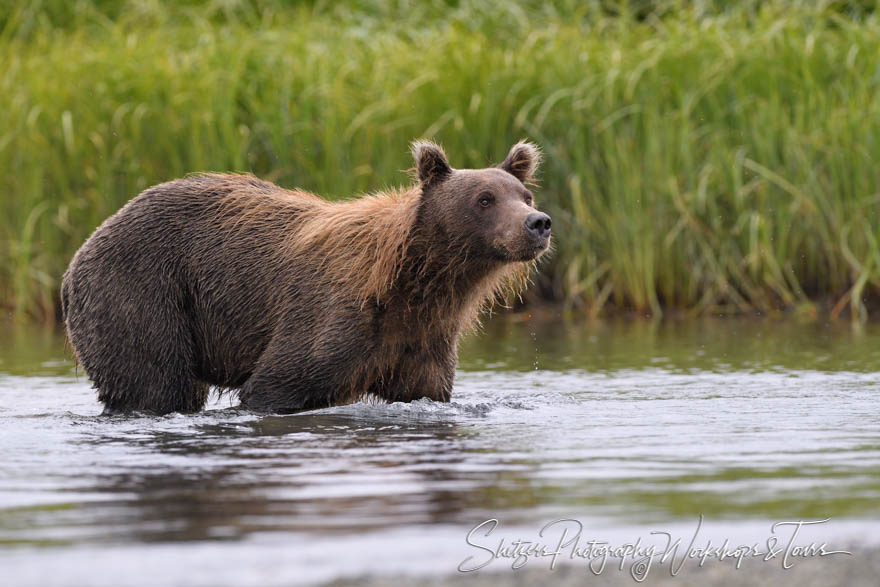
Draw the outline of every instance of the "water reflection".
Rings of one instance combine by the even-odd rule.
[[[104,497],[66,510],[61,516],[56,503],[44,517],[30,508],[6,510],[5,529],[26,528],[31,540],[78,539],[157,541],[237,538],[256,532],[284,530],[334,532],[364,531],[396,524],[428,524],[453,519],[469,505],[457,497],[471,488],[481,468],[466,463],[469,432],[460,430],[454,421],[439,419],[406,423],[371,422],[363,415],[313,414],[290,417],[254,417],[229,410],[222,414],[214,412],[207,423],[172,423],[165,419],[119,419],[111,424],[96,422],[77,442],[84,450],[119,456],[96,472],[82,471],[79,475],[89,478],[89,492]],[[220,419],[232,416],[240,420],[231,424]]]
[[[880,368],[880,323],[856,324],[823,321],[805,322],[786,320],[742,318],[710,319],[656,322],[627,320],[593,321],[538,319],[524,315],[516,320],[492,320],[487,323],[480,334],[465,341],[460,354],[462,367],[468,369],[527,370],[536,368],[556,370],[576,368],[592,371],[612,371],[626,368],[641,369],[650,366],[676,370],[697,369],[720,371],[731,370],[802,369],[873,371]]]

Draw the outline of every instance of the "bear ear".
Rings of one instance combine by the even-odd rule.
[[[416,170],[419,181],[424,184],[432,183],[443,179],[451,173],[452,169],[449,164],[445,154],[442,148],[433,142],[420,140],[412,142],[411,150],[416,166]]]
[[[523,183],[532,183],[541,161],[542,156],[539,147],[532,143],[524,141],[520,141],[511,148],[507,157],[498,167],[514,176]]]

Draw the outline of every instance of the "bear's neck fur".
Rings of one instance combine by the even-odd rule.
[[[508,286],[517,267],[478,255],[469,249],[466,243],[458,243],[450,239],[440,227],[427,223],[419,217],[410,230],[409,244],[400,260],[398,276],[389,291],[389,301],[393,306],[403,308],[403,323],[418,323],[443,329],[452,329],[456,335],[461,329],[469,327],[475,322],[482,307],[493,300],[502,288]]]

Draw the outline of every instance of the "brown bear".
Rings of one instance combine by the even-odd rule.
[[[414,186],[335,203],[303,191],[285,189],[249,175],[200,174],[149,188],[104,222],[76,253],[63,278],[61,296],[65,326],[76,357],[97,389],[106,413],[141,411],[158,413],[199,411],[205,404],[210,387],[238,390],[242,407],[256,411],[289,412],[347,403],[372,395],[387,401],[450,400],[460,335],[501,288],[520,285],[531,264],[550,244],[551,218],[535,209],[530,185],[540,160],[539,149],[527,142],[517,143],[498,167],[476,170],[451,168],[441,147],[427,141],[412,144],[418,181]]]

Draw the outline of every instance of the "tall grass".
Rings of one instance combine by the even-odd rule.
[[[866,315],[865,299],[880,295],[880,23],[868,4],[750,2],[731,7],[686,2],[625,4],[612,15],[604,3],[447,3],[365,2],[344,10],[335,4],[266,0],[169,3],[147,0],[118,4],[79,0],[70,14],[66,3],[13,3],[0,18],[0,302],[17,315],[54,319],[59,279],[73,252],[102,220],[147,186],[197,170],[241,170],[338,198],[406,181],[407,141],[428,135],[444,143],[455,166],[483,166],[501,159],[512,142],[526,136],[543,145],[547,155],[539,201],[553,216],[557,250],[535,291],[597,314],[613,306],[658,315],[666,308],[699,313],[768,311],[786,307],[811,312],[825,302],[834,314]]]

